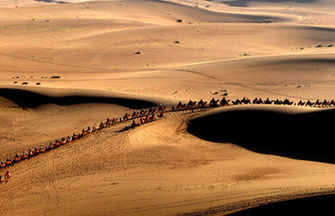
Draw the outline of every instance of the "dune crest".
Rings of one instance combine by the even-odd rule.
[[[210,0],[22,0],[0,0],[0,158],[7,161],[0,174],[4,175],[8,168],[13,177],[0,184],[0,215],[152,215],[221,215],[274,202],[334,193],[335,170],[333,152],[332,128],[327,125],[334,121],[335,91],[335,5],[333,0]],[[236,98],[288,99],[290,105],[262,106],[260,100],[253,105],[241,106],[212,107],[195,105],[186,109],[175,109],[178,102],[220,100],[224,97],[236,103]],[[169,108],[143,117],[144,109],[162,104]],[[72,142],[66,137],[89,131],[89,126],[94,133]],[[322,101],[323,103],[294,106],[300,100]],[[102,130],[94,130],[114,118],[119,121]],[[60,146],[59,139],[65,145],[61,148],[53,148],[53,143]],[[27,158],[23,152],[35,155]],[[47,151],[46,145],[56,150]],[[15,167],[10,165],[14,158]]]

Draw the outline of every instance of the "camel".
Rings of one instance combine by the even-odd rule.
[[[105,128],[106,124],[107,123],[101,122],[100,121],[99,129],[101,129]]]
[[[166,108],[166,106],[165,106],[161,104],[160,104],[158,108],[158,111],[164,111]],[[195,101],[195,103],[196,103],[196,102]],[[194,103],[194,105],[195,105],[195,104]]]
[[[278,99],[277,98],[274,102],[275,105],[280,105],[284,103],[280,100]]]
[[[286,98],[283,102],[284,105],[292,105],[294,103],[290,101]]]
[[[317,100],[314,104],[314,105],[319,106],[321,105],[321,103],[318,98]]]
[[[272,102],[268,97],[264,102],[264,104],[272,104],[273,100]]]
[[[218,106],[218,104],[219,100],[214,100],[216,99],[212,98],[209,104],[210,107],[214,107]]]
[[[55,148],[55,144],[54,144],[51,142],[50,141],[49,148],[50,149],[54,149]]]
[[[147,114],[147,113],[148,112],[143,109],[141,109],[140,114],[140,116],[143,116]]]
[[[222,106],[229,105],[229,101],[231,100],[226,100],[225,97],[223,97],[220,102],[220,103]]]
[[[252,103],[255,104],[263,104],[264,103],[262,99],[260,97],[258,100],[257,96],[253,101]]]
[[[42,146],[41,148],[40,146],[40,153],[42,153],[46,152],[46,148]]]
[[[243,97],[244,98],[240,101],[244,104],[251,104],[251,103],[250,99]]]
[[[18,162],[21,161],[22,157],[18,154],[16,154],[15,158],[14,162],[15,161],[16,164]]]
[[[60,146],[61,142],[57,140],[56,139],[55,145],[56,147]]]
[[[77,140],[79,137],[79,135],[75,133],[74,133],[72,137],[72,140]]]
[[[8,166],[12,165],[12,161],[9,157],[6,161],[6,166]]]
[[[322,103],[323,106],[328,106],[329,104],[329,102],[325,99]]]
[[[133,112],[131,117],[133,118],[138,116],[140,114],[138,112],[134,111]]]
[[[40,149],[36,147],[35,146],[34,155],[36,155],[40,153]]]
[[[196,105],[196,101],[194,101],[190,100],[187,104],[188,105],[186,106],[191,108]]]
[[[123,121],[127,121],[130,117],[130,114],[126,113],[123,117]]]
[[[8,169],[7,172],[5,174],[5,180],[8,181],[8,179],[12,177],[11,173],[10,173]]]
[[[34,155],[34,153],[30,148],[28,152],[28,157],[33,157]]]
[[[176,107],[177,108],[183,108],[187,105],[185,104],[183,104],[180,100]]]
[[[313,106],[315,104],[313,103],[312,103],[309,99],[306,103],[306,106]]]
[[[207,101],[203,101],[202,98],[198,103],[199,108],[200,107],[204,107],[207,103]]]
[[[302,102],[301,99],[298,103],[298,106],[304,106],[306,102]]]

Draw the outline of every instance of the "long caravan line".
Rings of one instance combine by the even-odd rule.
[[[52,150],[67,144],[73,143],[91,134],[110,127],[120,123],[126,122],[131,120],[135,121],[139,117],[143,123],[147,123],[157,119],[155,113],[161,112],[157,117],[162,117],[165,110],[167,106],[160,105],[160,106],[146,110],[134,111],[132,115],[127,113],[121,118],[107,118],[105,122],[100,122],[99,126],[88,127],[84,129],[79,133],[75,133],[71,136],[64,137],[51,142],[46,146],[31,148],[27,151],[24,151],[22,154],[18,153],[12,158],[8,158],[4,161],[1,161],[0,165],[0,169],[2,169],[15,165],[15,164],[28,159],[36,156],[40,154],[46,153]],[[128,127],[130,128],[133,127],[133,124]]]
[[[153,107],[146,110],[135,111],[131,114],[127,113],[121,118],[107,118],[105,122],[100,122],[99,127],[88,127],[84,129],[79,133],[75,133],[71,136],[64,137],[51,142],[46,146],[36,147],[23,152],[22,154],[18,153],[13,158],[9,158],[5,161],[1,161],[0,165],[0,169],[4,169],[23,161],[44,153],[46,153],[52,150],[67,144],[73,143],[91,134],[123,122],[132,121],[130,125],[126,126],[122,131],[129,130],[147,123],[155,121],[164,118],[164,112],[174,112],[201,109],[206,109],[227,106],[237,105],[258,104],[291,105],[295,106],[322,107],[330,107],[335,106],[335,100],[317,100],[313,102],[309,100],[305,101],[300,100],[298,103],[291,101],[287,99],[283,100],[275,99],[277,100],[271,100],[268,98],[264,100],[256,98],[252,101],[247,98],[232,100],[226,99],[224,96],[221,100],[212,98],[209,103],[201,99],[199,102],[190,100],[187,104],[180,101],[177,105],[173,105],[168,108],[164,105],[160,105],[157,107]],[[4,179],[0,176],[0,183],[8,180],[11,175],[8,170]]]

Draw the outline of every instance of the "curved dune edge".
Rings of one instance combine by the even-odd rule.
[[[281,215],[287,213],[293,214],[314,213],[319,215],[321,213],[327,213],[331,210],[332,204],[335,198],[334,189],[329,189],[313,190],[313,189],[309,191],[298,192],[291,194],[286,194],[267,196],[252,199],[236,202],[230,203],[223,205],[216,206],[206,209],[201,209],[193,212],[178,214],[180,216],[214,215],[268,215],[266,214],[275,215]]]
[[[93,103],[97,103],[114,104],[135,109],[145,108],[152,107],[156,106],[161,103],[169,103],[169,101],[165,99],[152,97],[147,97],[138,95],[134,95],[122,93],[118,93],[105,91],[92,90],[70,89],[62,89],[40,88],[0,88],[0,98],[3,97],[0,101],[0,105],[11,106],[15,104],[20,107],[25,108],[32,108],[37,107],[41,105],[47,104],[68,105],[80,104]]]
[[[320,195],[289,200],[276,202],[257,207],[252,208],[233,213],[228,215],[234,216],[251,215],[266,215],[275,213],[276,215],[291,214],[309,214],[307,215],[315,214],[319,215],[322,214],[326,214],[333,211],[333,204],[335,200],[335,194],[331,194],[327,195]]]
[[[204,115],[191,119],[187,128],[188,132],[202,139],[215,142],[236,144],[252,151],[265,154],[270,154],[288,157],[298,159],[308,160],[331,163],[335,163],[333,155],[335,148],[333,144],[332,132],[332,128],[328,126],[327,122],[333,122],[335,119],[335,109],[314,110],[309,108],[288,107],[282,106],[277,107],[271,106],[240,106],[238,107],[222,108]]]

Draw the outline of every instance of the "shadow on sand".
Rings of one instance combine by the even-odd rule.
[[[247,216],[266,215],[327,215],[334,211],[333,207],[333,203],[335,203],[335,194],[327,195],[311,197],[292,200],[273,203],[262,206],[257,207],[244,210],[228,215],[233,216],[244,216],[249,215]]]
[[[192,134],[206,140],[218,142],[226,142],[236,144],[256,152],[284,156],[299,159],[318,161],[322,162],[335,163],[335,142],[334,129],[332,126],[335,122],[335,109],[329,110],[322,110],[304,113],[287,113],[269,109],[265,110],[259,109],[246,108],[234,110],[234,109],[218,112],[190,120],[187,131]]]
[[[36,0],[34,1],[40,2],[53,3],[57,3],[61,4],[68,3],[66,1],[62,1],[52,0]]]
[[[46,104],[69,105],[89,103],[96,103],[115,104],[135,109],[147,108],[156,106],[157,104],[147,101],[143,100],[123,98],[113,97],[106,97],[85,95],[81,95],[59,96],[61,97],[54,96],[50,96],[37,93],[25,90],[13,89],[5,88],[0,90],[0,96],[8,99],[12,101],[19,106],[23,108],[33,108],[42,105]]]
[[[314,3],[318,1],[316,0],[232,0],[234,1],[229,0],[225,0],[220,2],[230,6],[237,7],[246,7],[251,3]]]

